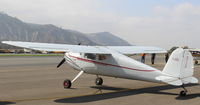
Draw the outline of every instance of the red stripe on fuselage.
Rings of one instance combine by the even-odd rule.
[[[156,71],[158,70],[143,70],[131,68],[117,65],[110,64],[101,62],[99,62],[87,59],[82,58],[69,55],[69,56],[77,59],[83,61],[87,62],[92,63],[103,65],[110,66],[117,67],[125,69],[133,70],[138,71],[151,72]]]

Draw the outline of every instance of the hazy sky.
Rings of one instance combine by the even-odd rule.
[[[32,23],[47,24],[53,24],[66,29],[70,29],[77,30],[84,33],[90,33],[97,32],[108,31],[128,41],[137,45],[149,45],[162,47],[166,48],[170,48],[173,46],[186,46],[200,48],[200,0],[0,0],[0,10],[10,15],[18,18],[26,22]]]

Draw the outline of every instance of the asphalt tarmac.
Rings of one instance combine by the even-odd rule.
[[[96,86],[94,82],[97,76],[88,74],[84,74],[72,85],[72,89],[64,89],[62,84],[64,79],[73,79],[77,75],[78,71],[76,71],[71,68],[66,64],[62,65],[59,69],[56,68],[57,64],[62,60],[62,56],[53,56],[51,57],[0,57],[0,105],[11,105],[9,104],[18,105],[69,105],[73,104],[94,105],[145,105],[199,105],[200,101],[200,85],[191,85],[186,87],[188,90],[188,95],[185,97],[180,97],[179,93],[183,88],[168,85],[164,84],[160,84],[154,83],[131,80],[102,76],[104,80],[103,86]],[[150,65],[152,66],[162,70],[162,69],[165,64],[164,60],[164,56],[156,56],[156,60],[155,65]],[[200,65],[195,65],[195,75],[200,81]],[[150,64],[148,55],[146,63]],[[137,55],[135,58],[138,59]]]

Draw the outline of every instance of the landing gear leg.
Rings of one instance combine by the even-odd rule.
[[[71,88],[72,83],[78,79],[84,72],[85,71],[80,71],[76,77],[71,81],[67,79],[63,82],[64,89],[65,88],[68,89],[66,88]]]
[[[180,92],[180,96],[186,96],[188,91],[187,90],[184,86],[184,85],[183,83],[182,88],[185,89]]]
[[[103,83],[103,79],[102,78],[97,76],[96,81],[95,79],[95,84],[98,85],[102,85]]]

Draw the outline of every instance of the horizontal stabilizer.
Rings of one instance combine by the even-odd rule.
[[[171,85],[180,86],[184,84],[194,83],[198,83],[198,79],[194,77],[179,78],[172,77],[168,76],[159,76],[155,78],[158,80],[164,82]]]
[[[156,78],[156,79],[165,83],[172,85],[178,86],[182,85],[182,81],[179,79],[174,77],[166,76],[159,76],[157,77]]]
[[[188,78],[183,78],[182,81],[184,84],[193,83],[198,83],[198,79],[194,77],[186,77]]]

